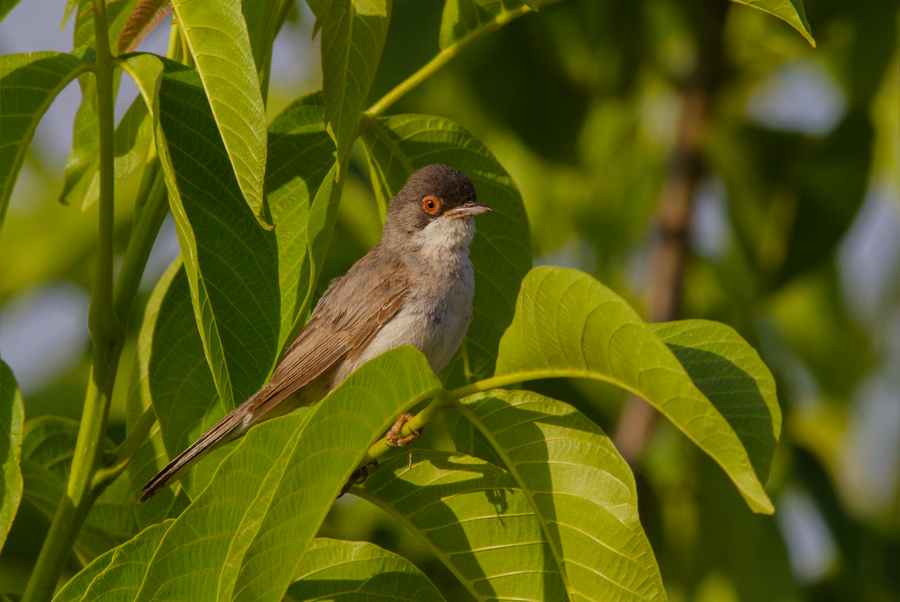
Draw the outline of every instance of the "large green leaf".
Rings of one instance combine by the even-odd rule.
[[[425,543],[477,600],[561,600],[566,598],[565,585],[533,507],[512,476],[500,468],[473,457],[432,450],[415,450],[411,469],[405,453],[396,455],[379,466],[362,487],[354,487],[351,492],[385,510]]]
[[[287,590],[290,599],[300,602],[331,599],[343,602],[369,602],[392,601],[440,602],[445,600],[424,574],[406,559],[366,542],[351,542],[317,537],[311,544],[295,575],[296,582]]]
[[[541,7],[560,0],[446,0],[444,7],[440,31],[440,48],[444,50],[476,35],[482,35],[530,11],[536,11]]]
[[[21,468],[24,484],[23,500],[38,510],[49,520],[55,516],[60,500],[65,498],[71,464],[78,432],[78,423],[74,420],[52,416],[43,416],[25,423],[22,440]],[[117,508],[116,493],[107,489],[96,502],[80,532],[74,546],[74,553],[82,563],[86,563],[129,538],[135,529],[132,515]],[[114,444],[106,438],[103,444],[106,451],[114,450]]]
[[[621,298],[589,276],[575,270],[555,268],[536,268],[524,280],[517,304],[515,318],[501,341],[496,375],[509,382],[562,376],[594,378],[615,384],[648,400],[723,468],[741,492],[748,504],[755,512],[772,513],[773,508],[739,435],[707,397],[699,390],[674,354]],[[758,428],[760,423],[736,425],[740,428]],[[760,436],[752,431],[747,431],[746,436]]]
[[[634,478],[630,469],[609,438],[589,419],[567,404],[530,392],[497,390],[465,398],[457,410],[473,424],[490,443],[518,484],[537,516],[571,600],[664,600],[666,596],[653,552],[640,524]]]
[[[43,52],[0,56],[0,130],[3,134],[0,144],[0,219],[1,223],[26,152],[41,118],[59,92],[76,77],[92,68],[93,50],[82,53],[67,54],[56,52]]]
[[[245,203],[196,72],[171,61],[165,61],[165,72],[161,80],[158,149],[168,186],[170,203],[176,222],[195,313],[201,326],[205,354],[211,367],[223,410],[229,411],[259,388],[274,362],[279,329],[280,299],[276,240],[273,236],[259,227]]]
[[[172,524],[172,519],[159,524],[151,526],[123,544],[99,557],[70,580],[54,597],[54,602],[115,602],[134,599],[149,564],[163,537]]]
[[[277,479],[267,477],[267,482],[243,517],[240,532],[242,536],[232,547],[226,567],[240,567],[239,571],[226,571],[221,580],[218,601],[281,600],[290,581],[337,495],[370,446],[384,434],[398,416],[416,404],[440,391],[440,384],[423,355],[412,347],[406,346],[387,352],[368,362],[354,373],[311,412],[302,429],[295,435],[286,464]]]
[[[446,370],[448,384],[455,386],[493,374],[500,338],[511,321],[520,284],[531,265],[531,234],[521,195],[510,177],[488,149],[457,123],[438,117],[419,115],[400,115],[367,121],[362,139],[368,156],[373,184],[382,207],[400,190],[413,171],[433,163],[442,163],[462,171],[472,180],[479,200],[493,208],[493,212],[476,218],[476,235],[470,247],[475,274],[475,294],[473,319],[463,343]]]
[[[173,0],[174,13],[187,41],[211,108],[217,128],[243,197],[256,217],[265,224],[263,200],[263,180],[266,162],[266,131],[265,110],[250,41],[239,0],[223,0],[215,2],[199,2],[188,0]]]
[[[349,153],[356,132],[359,115],[377,70],[390,20],[391,0],[330,0],[326,2],[312,2],[311,6],[317,17],[317,24],[322,30],[322,54],[323,90],[326,126],[336,145],[339,163]]]
[[[2,549],[21,500],[23,491],[23,480],[19,464],[20,460],[24,414],[23,402],[16,379],[8,365],[0,359],[0,461],[0,533],[0,549]]]
[[[384,433],[398,414],[435,391],[438,383],[422,354],[407,346],[387,353],[358,369],[334,393],[310,410],[307,418],[295,413],[253,428],[219,466],[215,477],[169,529],[147,572],[138,600],[164,599],[176,592],[190,592],[191,601],[245,599],[281,599],[306,550],[342,485],[371,444]]]
[[[693,381],[732,426],[746,449],[758,479],[762,482],[766,482],[781,432],[782,417],[776,394],[774,378],[755,350],[730,327],[724,324],[703,320],[686,320],[649,326],[677,357]]]
[[[732,1],[755,8],[773,15],[785,21],[793,27],[814,47],[817,46],[812,36],[810,26],[807,20],[802,0],[732,0]]]

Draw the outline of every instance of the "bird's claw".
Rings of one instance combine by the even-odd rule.
[[[404,425],[413,418],[413,415],[408,413],[403,413],[397,420],[388,432],[385,437],[387,441],[398,447],[402,447],[410,444],[421,435],[421,429],[413,432],[408,436],[401,439],[399,435]]]

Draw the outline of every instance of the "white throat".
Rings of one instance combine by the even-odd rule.
[[[422,258],[430,263],[445,264],[452,264],[468,257],[468,247],[472,240],[475,232],[474,217],[465,218],[442,216],[432,222],[421,231],[414,235],[413,240]]]

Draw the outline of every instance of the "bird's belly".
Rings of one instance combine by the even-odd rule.
[[[470,273],[468,278],[457,279],[441,296],[425,295],[409,299],[402,308],[378,333],[360,354],[347,360],[342,364],[332,386],[337,385],[362,364],[388,350],[405,345],[413,345],[424,354],[435,374],[447,365],[463,340],[471,319],[474,288]],[[426,301],[435,298],[441,299],[436,303]]]

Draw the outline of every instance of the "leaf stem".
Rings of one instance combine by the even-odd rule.
[[[363,115],[369,118],[377,117],[398,100],[443,67],[470,45],[498,29],[507,23],[532,10],[526,5],[519,8],[502,14],[492,21],[439,52],[434,58],[408,78],[393,89],[371,106]]]
[[[144,416],[117,452],[118,465],[101,469],[99,461],[118,364],[124,342],[124,327],[130,315],[149,254],[167,210],[164,181],[158,167],[158,161],[151,153],[143,180],[152,184],[142,185],[135,206],[139,213],[115,290],[113,284],[114,170],[113,67],[109,47],[104,0],[94,0],[94,20],[97,44],[97,64],[96,71],[100,151],[100,186],[97,272],[88,322],[94,346],[91,372],[65,498],[61,501],[23,596],[23,602],[46,602],[50,599],[84,521],[98,496],[127,465],[152,425],[155,416]]]
[[[152,406],[144,411],[125,440],[115,450],[114,455],[109,466],[95,473],[92,485],[96,489],[101,490],[110,484],[125,470],[145,439],[150,430],[156,422],[156,415]]]

